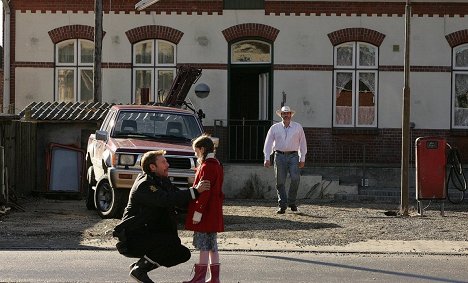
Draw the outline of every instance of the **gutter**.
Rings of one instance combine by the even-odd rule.
[[[4,23],[3,27],[4,31],[3,35],[4,41],[3,40],[4,69],[3,102],[3,106],[1,110],[0,109],[1,113],[9,113],[10,107],[10,48],[10,31],[11,15],[10,11],[9,0],[2,0],[4,13]],[[11,110],[14,112],[14,109]]]

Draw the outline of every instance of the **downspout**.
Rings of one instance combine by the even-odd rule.
[[[3,107],[1,110],[2,113],[9,113],[10,107],[10,11],[9,0],[2,0],[4,13],[4,22],[3,27],[4,31],[3,35],[4,41],[3,40],[4,69],[3,102]],[[12,111],[14,112],[14,108]]]

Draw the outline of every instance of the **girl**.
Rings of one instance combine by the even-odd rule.
[[[205,134],[194,140],[192,145],[199,164],[196,174],[193,186],[195,187],[200,181],[209,181],[211,186],[209,190],[202,193],[197,199],[190,202],[185,224],[185,229],[194,231],[193,240],[193,244],[196,249],[200,251],[199,263],[194,266],[195,273],[193,278],[189,281],[183,283],[204,283],[206,274],[209,266],[210,278],[207,282],[219,283],[220,266],[217,242],[217,232],[224,232],[224,225],[222,207],[224,196],[222,191],[223,177],[224,175],[222,165],[214,156],[214,144],[211,138]]]

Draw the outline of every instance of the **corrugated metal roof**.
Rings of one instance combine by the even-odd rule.
[[[32,120],[50,120],[71,121],[75,120],[90,121],[99,121],[103,120],[108,111],[114,104],[108,103],[94,102],[90,103],[82,102],[32,102],[19,113],[20,117]]]

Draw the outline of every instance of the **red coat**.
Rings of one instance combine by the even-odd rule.
[[[196,200],[190,201],[185,223],[185,229],[200,232],[224,232],[224,224],[222,206],[224,198],[224,194],[222,190],[223,179],[224,175],[222,166],[218,160],[214,158],[208,158],[198,167],[193,185],[195,186],[202,180],[209,180],[211,185],[210,190],[202,192]],[[192,219],[195,211],[196,211],[202,214],[201,221],[197,224],[193,224]]]

